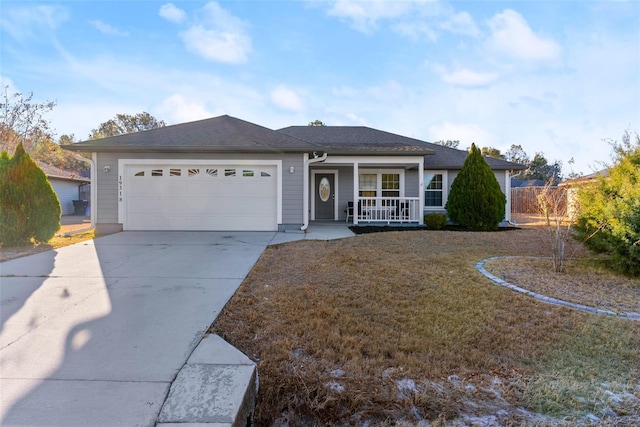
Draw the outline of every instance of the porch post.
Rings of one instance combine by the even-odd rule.
[[[505,169],[505,188],[506,204],[505,215],[505,219],[509,224],[511,221],[511,188],[510,171]]]
[[[353,199],[354,203],[353,210],[354,210],[353,215],[353,221],[354,225],[358,225],[358,209],[359,203],[358,199],[359,191],[359,165],[357,161],[354,161],[353,166]]]
[[[418,163],[419,191],[420,192],[419,197],[419,224],[424,226],[424,208],[425,202],[424,198],[425,194],[424,183],[424,157],[421,157]]]

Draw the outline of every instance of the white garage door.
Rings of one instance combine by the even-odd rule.
[[[273,165],[238,165],[199,164],[195,165],[127,165],[125,169],[124,200],[125,230],[237,230],[268,231],[277,230],[277,167]]]

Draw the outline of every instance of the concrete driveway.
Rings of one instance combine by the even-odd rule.
[[[0,267],[0,399],[0,425],[61,426],[154,426],[172,382],[202,338],[203,334],[228,301],[276,233],[264,232],[124,232],[83,243],[2,263]]]

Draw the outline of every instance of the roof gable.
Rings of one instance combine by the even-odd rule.
[[[61,169],[49,164],[40,161],[36,161],[37,165],[44,171],[45,175],[49,178],[55,178],[75,181],[88,183],[90,180],[83,176],[80,172]]]

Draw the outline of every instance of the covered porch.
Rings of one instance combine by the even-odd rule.
[[[309,209],[309,220],[314,221],[341,221],[354,224],[423,225],[424,195],[424,156],[366,156],[361,157],[349,156],[328,156],[316,161],[310,160],[309,169],[308,193]]]

